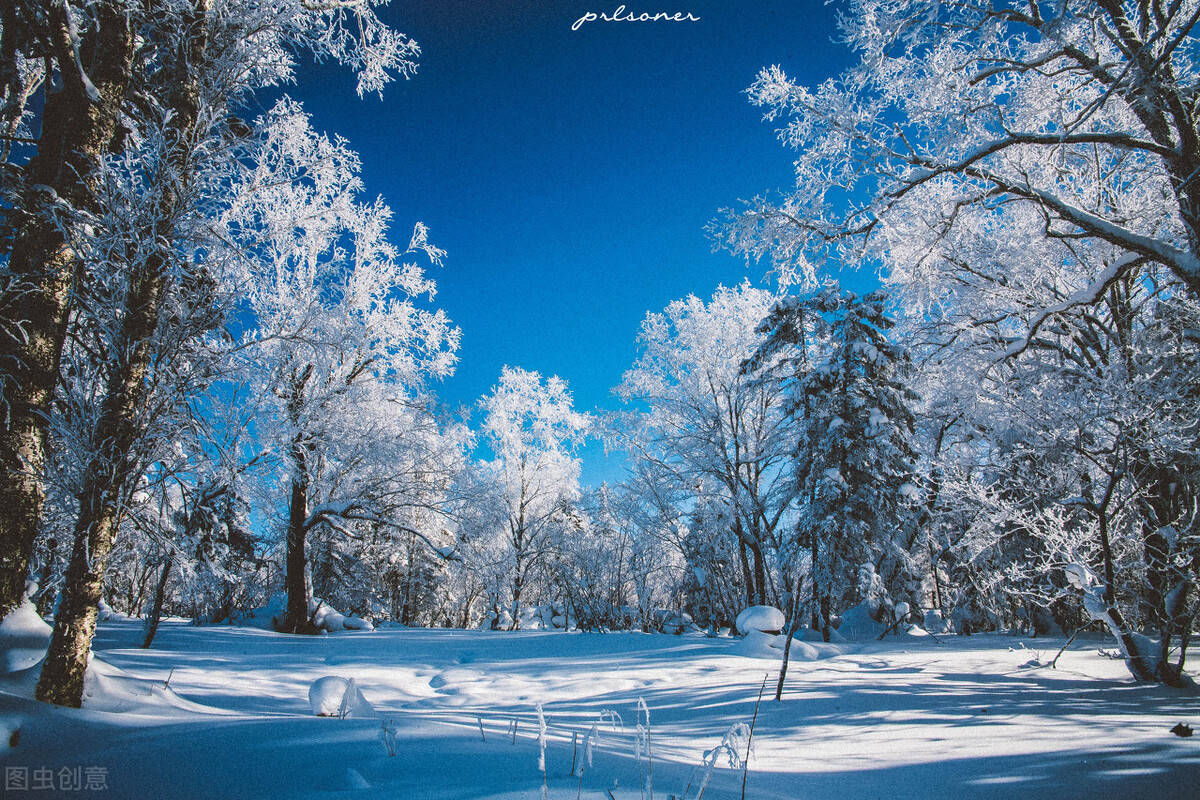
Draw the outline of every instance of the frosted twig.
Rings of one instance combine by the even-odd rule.
[[[640,752],[644,743],[647,767],[647,772],[643,782],[643,798],[653,799],[653,775],[652,754],[650,736],[650,714],[644,699],[639,697],[638,702],[638,709],[639,721],[644,714],[644,728],[640,721],[637,726],[639,759],[640,762]]]
[[[386,719],[381,722],[380,738],[384,745],[388,756],[393,758],[396,753],[396,730],[393,720]]]
[[[339,719],[344,719],[349,716],[356,703],[356,699],[357,691],[355,679],[351,678],[347,682],[337,714]]]
[[[741,792],[741,800],[745,800],[745,792],[750,754],[755,726],[763,692],[767,681],[769,677],[769,672],[764,677],[756,702],[754,712],[750,726],[746,744],[746,752],[743,762],[742,768],[743,770]]]
[[[695,800],[701,800],[709,782],[713,770],[721,756],[725,756],[728,766],[733,769],[741,767],[743,763],[741,758],[739,745],[744,737],[747,741],[747,754],[749,751],[750,727],[745,723],[736,723],[727,730],[721,741],[717,746],[703,754],[702,761],[705,771]]]
[[[538,767],[542,775],[542,800],[548,800],[548,792],[545,755],[546,747],[546,736],[547,728],[544,713],[543,706],[540,701],[536,706],[536,710],[538,722],[538,744],[539,748]]]

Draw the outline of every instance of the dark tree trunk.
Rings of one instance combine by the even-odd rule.
[[[1182,568],[1175,561],[1172,545],[1163,531],[1169,526],[1193,526],[1192,517],[1195,497],[1190,490],[1189,477],[1177,470],[1164,467],[1147,467],[1143,472],[1146,490],[1141,501],[1143,505],[1142,520],[1143,559],[1148,585],[1143,588],[1143,615],[1159,633],[1160,652],[1156,654],[1158,667],[1156,679],[1169,685],[1181,685],[1181,672],[1187,652],[1181,648],[1177,665],[1172,665],[1169,656],[1172,644],[1177,638],[1182,639],[1191,627],[1191,618],[1185,611],[1194,580],[1187,568],[1195,568],[1194,563]],[[1182,538],[1195,533],[1186,529],[1177,532],[1176,536]],[[1148,463],[1151,457],[1147,454],[1143,457]]]
[[[784,632],[786,636],[785,640],[783,657],[777,684],[775,698],[776,703],[780,701],[790,660],[790,652],[794,635],[799,627],[800,607],[800,580],[798,576],[794,583],[793,590],[790,600]]]
[[[301,430],[296,435],[291,445],[292,477],[288,527],[286,535],[286,558],[285,590],[287,605],[284,618],[278,629],[282,632],[301,634],[314,634],[320,632],[312,623],[309,613],[310,587],[306,572],[307,568],[306,543],[310,481],[309,472],[312,447]],[[313,375],[314,367],[310,364],[292,376],[287,409],[289,420],[299,427],[308,384]]]
[[[514,631],[519,629],[519,620],[521,605],[521,600],[525,578],[524,572],[525,568],[524,558],[522,552],[518,550],[516,556],[516,570],[511,584],[512,590],[512,601],[511,612],[512,620],[508,629]]]
[[[282,632],[301,634],[314,634],[318,632],[309,617],[309,594],[306,576],[307,563],[306,550],[306,530],[308,499],[308,476],[303,454],[296,456],[298,461],[292,482],[289,509],[289,520],[286,538],[286,564],[285,587],[287,602],[285,618],[281,628]]]
[[[57,541],[51,537],[46,544],[46,559],[39,576],[39,587],[36,602],[37,612],[43,616],[47,615],[53,608],[57,593],[51,584],[55,561],[55,555],[57,547]]]
[[[146,621],[144,640],[141,647],[147,650],[151,645],[159,625],[165,600],[165,590],[173,564],[173,559],[168,557],[162,568],[153,599],[151,611]]]
[[[754,577],[747,551],[748,549],[745,541],[738,537],[738,552],[743,578],[745,603],[747,607],[755,604],[755,598]]]
[[[141,467],[135,448],[145,426],[146,379],[152,353],[151,340],[156,328],[164,280],[165,260],[158,252],[149,257],[143,274],[134,279],[122,324],[119,352],[122,359],[106,382],[106,394],[94,433],[97,446],[86,471],[75,531],[75,542],[49,649],[37,688],[38,700],[77,707],[81,704],[85,671],[108,559],[118,531],[122,495]]]
[[[755,541],[749,545],[753,560],[755,587],[755,605],[768,605],[767,588],[767,573],[764,555],[761,546]]]
[[[811,559],[810,563],[811,585],[811,628],[815,630],[822,629],[820,614],[821,605],[820,601],[821,593],[818,577],[819,573],[818,567],[819,541],[813,532],[810,544],[810,551]]]
[[[36,153],[25,168],[25,193],[10,216],[14,234],[7,275],[0,289],[0,367],[4,426],[0,430],[0,619],[21,602],[43,505],[47,423],[57,380],[67,321],[68,303],[77,268],[77,256],[56,220],[63,202],[79,209],[92,206],[90,181],[98,160],[114,137],[118,113],[129,83],[134,44],[130,23],[122,3],[102,1],[94,10],[98,28],[82,39],[80,56],[100,97],[90,99],[77,67],[64,4],[49,4],[51,60],[61,70],[62,90],[48,93],[42,113],[42,130]]]
[[[934,601],[940,615],[944,618],[946,613],[943,598],[940,576],[938,568],[939,558],[935,551],[932,538],[928,539],[928,545],[930,560],[931,575],[934,583]]]
[[[176,257],[170,248],[185,201],[183,195],[191,167],[191,147],[199,111],[191,70],[203,61],[206,39],[204,32],[205,0],[199,0],[179,49],[170,65],[166,98],[174,114],[171,121],[174,135],[169,161],[176,174],[159,177],[164,185],[154,221],[142,233],[143,241],[128,243],[129,283],[111,355],[113,366],[105,382],[105,392],[92,440],[97,444],[86,469],[75,530],[75,542],[55,626],[36,692],[38,700],[76,707],[81,706],[87,661],[107,564],[119,528],[122,497],[140,474],[142,460],[138,446],[150,424],[147,412],[155,335],[158,329],[170,262]],[[149,245],[151,251],[141,256],[140,249]]]

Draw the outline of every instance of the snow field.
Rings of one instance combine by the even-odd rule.
[[[741,640],[688,635],[517,633],[409,629],[297,637],[238,627],[199,628],[167,620],[153,650],[138,649],[140,625],[121,621],[101,624],[96,645],[102,690],[81,711],[51,708],[26,700],[13,680],[0,687],[0,728],[21,730],[19,744],[0,755],[3,765],[105,765],[111,798],[538,798],[541,793],[536,705],[542,703],[547,727],[545,759],[549,797],[639,799],[647,765],[634,756],[639,700],[650,709],[655,796],[697,794],[702,759],[732,726],[751,721],[760,685],[768,678],[755,729],[747,798],[898,797],[1186,797],[1200,781],[1200,746],[1168,733],[1176,721],[1200,721],[1196,692],[1132,684],[1121,661],[1100,656],[1103,638],[1074,644],[1052,669],[1047,668],[1062,640],[1020,640],[1007,636],[904,637],[820,646],[814,660],[793,662],[782,704],[771,701],[778,659],[738,655]],[[374,719],[315,717],[307,693],[314,682],[329,676],[350,679],[375,708]],[[740,797],[741,774],[721,761],[703,796],[715,799]],[[598,732],[592,765],[577,776],[586,737],[594,725]],[[382,724],[393,725],[396,755],[389,758],[380,733]],[[115,714],[113,698],[138,696],[145,699]],[[602,717],[602,711],[621,715],[617,727]]]

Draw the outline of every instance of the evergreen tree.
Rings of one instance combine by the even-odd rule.
[[[878,616],[896,600],[915,595],[918,572],[910,555],[916,534],[910,500],[917,490],[912,481],[916,455],[912,442],[914,419],[910,406],[916,395],[904,383],[910,364],[906,350],[886,338],[893,323],[885,311],[885,296],[880,291],[860,298],[852,292],[828,289],[808,298],[784,298],[759,328],[767,337],[749,365],[753,366],[782,351],[793,393],[789,407],[799,437],[793,455],[800,514],[794,545],[807,548],[810,554],[813,622],[828,642],[831,616],[855,604],[867,602]]]

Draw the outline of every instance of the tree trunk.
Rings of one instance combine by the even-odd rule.
[[[810,551],[811,558],[810,562],[811,600],[811,629],[817,630],[822,628],[819,615],[821,606],[820,602],[821,592],[818,578],[819,572],[818,567],[819,541],[815,533],[811,534]]]
[[[165,598],[165,590],[173,564],[173,558],[169,556],[163,566],[156,588],[150,614],[146,620],[145,635],[141,648],[148,649],[151,645],[157,631],[160,621]]]
[[[747,607],[756,604],[755,599],[754,576],[747,553],[747,546],[744,540],[738,537],[738,553],[743,577],[745,602]],[[735,529],[735,537],[738,532]]]
[[[38,700],[77,707],[81,704],[88,656],[107,564],[118,531],[123,496],[140,474],[142,458],[137,448],[150,423],[147,412],[154,339],[159,323],[169,266],[175,255],[171,247],[185,200],[183,195],[191,169],[191,150],[199,109],[191,69],[202,63],[206,41],[204,29],[205,0],[198,0],[194,14],[187,21],[186,34],[170,68],[167,100],[174,114],[171,120],[173,143],[168,159],[176,174],[160,176],[163,195],[141,240],[127,243],[129,282],[111,355],[113,365],[105,383],[105,392],[92,438],[97,444],[86,469],[76,525],[74,548],[53,633],[36,692]],[[149,253],[139,255],[148,243]]]
[[[512,581],[512,599],[511,612],[512,620],[510,624],[509,630],[514,631],[519,629],[519,614],[521,606],[521,596],[523,591],[524,581],[524,560],[519,550],[516,557],[516,571]]]
[[[749,546],[753,559],[755,586],[755,605],[768,605],[767,588],[767,573],[764,555],[760,544],[753,542]]]
[[[46,560],[42,567],[38,583],[39,587],[37,595],[36,606],[39,615],[46,616],[53,608],[57,593],[52,585],[52,581],[57,545],[57,540],[51,537],[46,544]]]
[[[285,576],[286,610],[284,619],[279,627],[280,632],[303,634],[315,634],[320,631],[312,624],[309,614],[311,591],[307,570],[306,542],[309,494],[309,464],[312,447],[301,430],[296,434],[291,446],[292,476],[288,526],[286,536]],[[300,415],[305,399],[306,388],[314,372],[313,366],[308,364],[299,372],[292,375],[287,410],[291,423],[299,428]]]
[[[306,576],[307,559],[305,550],[308,497],[308,478],[304,457],[302,453],[293,457],[297,459],[296,471],[292,480],[288,527],[286,537],[286,563],[285,590],[287,598],[286,613],[281,632],[301,634],[314,634],[318,631],[309,619],[309,594]]]
[[[160,251],[148,257],[141,275],[136,277],[128,298],[119,336],[118,355],[122,359],[107,379],[105,396],[93,436],[98,446],[86,469],[75,532],[75,542],[49,649],[37,689],[38,700],[76,707],[81,704],[87,658],[95,628],[97,606],[100,599],[108,559],[119,527],[122,494],[139,473],[141,459],[134,450],[145,426],[146,379],[152,353],[151,342],[157,323],[164,280],[165,260]]]
[[[930,560],[931,575],[934,583],[934,601],[940,615],[944,618],[946,613],[943,600],[943,596],[938,566],[939,559],[934,549],[932,538],[928,539],[928,545]]]
[[[0,619],[20,603],[37,533],[45,491],[43,486],[49,412],[57,382],[67,320],[68,302],[77,267],[76,253],[55,219],[67,208],[88,208],[91,204],[91,181],[97,161],[113,139],[120,107],[129,83],[134,41],[123,2],[100,2],[94,11],[98,29],[82,39],[79,55],[98,94],[93,101],[81,79],[64,4],[49,4],[51,60],[61,72],[62,90],[48,93],[42,113],[42,129],[37,152],[25,168],[25,191],[12,215],[13,240],[7,274],[0,292],[0,362],[4,426],[0,431]]]
[[[776,689],[775,702],[781,701],[786,676],[790,660],[790,651],[795,633],[799,626],[800,594],[800,579],[797,575],[794,585],[785,626],[785,637],[784,652]]]

